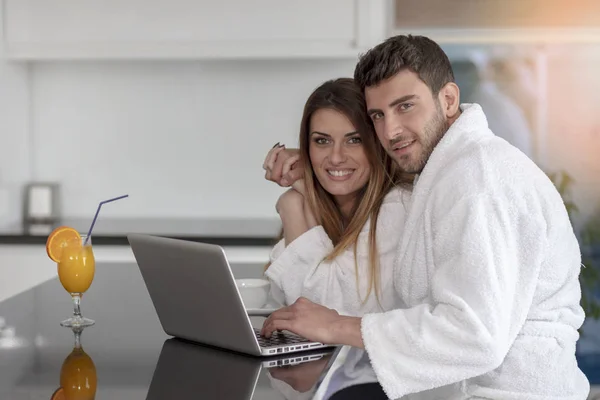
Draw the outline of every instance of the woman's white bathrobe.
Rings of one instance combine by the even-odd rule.
[[[322,226],[314,227],[300,236],[286,247],[283,239],[273,249],[270,256],[271,264],[265,273],[272,282],[272,296],[278,303],[289,305],[302,296],[316,303],[338,311],[342,315],[361,316],[368,312],[379,312],[400,308],[402,304],[394,287],[393,278],[395,263],[403,227],[406,217],[406,208],[409,201],[410,193],[409,189],[395,188],[384,198],[377,221],[377,230],[376,241],[378,250],[380,283],[379,302],[373,291],[363,304],[369,285],[369,243],[370,219],[363,227],[357,241],[357,259],[360,295],[357,291],[355,258],[353,248],[348,249],[329,263],[322,260],[333,251],[333,245]],[[342,367],[333,373],[325,398],[347,386],[378,381],[367,357],[363,349],[350,348]],[[273,381],[273,385],[286,394],[286,398],[296,398],[290,395],[294,390],[283,383]],[[297,398],[304,398],[299,393]]]
[[[302,296],[314,302],[336,310],[342,315],[361,316],[366,312],[376,312],[394,309],[400,306],[393,282],[393,270],[402,231],[400,227],[404,225],[406,205],[411,193],[406,189],[395,188],[385,197],[378,216],[376,237],[379,256],[380,285],[379,304],[373,292],[363,305],[369,286],[369,242],[370,220],[362,229],[357,242],[357,258],[359,278],[360,296],[357,289],[354,250],[348,249],[329,263],[322,260],[333,251],[333,245],[322,226],[314,227],[300,236],[286,247],[282,239],[271,252],[271,264],[265,274],[272,282],[272,295],[278,302],[289,305]]]
[[[584,400],[589,392],[589,383],[576,364],[575,346],[584,315],[580,304],[580,251],[561,197],[545,174],[526,156],[490,131],[484,114],[478,105],[462,105],[463,113],[438,144],[417,181],[410,200],[395,269],[394,284],[407,308],[365,315],[362,320],[362,337],[379,381],[390,398],[398,398],[407,394],[439,388],[413,397],[432,399],[535,399],[544,400],[561,399]]]

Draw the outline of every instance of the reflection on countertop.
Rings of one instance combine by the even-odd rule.
[[[94,245],[127,245],[127,233],[140,233],[213,243],[228,246],[269,246],[274,244],[281,228],[280,220],[275,218],[131,218],[98,218],[93,233]],[[17,224],[0,226],[0,244],[41,244],[45,243],[47,236],[55,226],[66,225],[71,226],[83,232],[87,231],[91,222],[90,218],[63,218],[59,222],[49,225],[31,225]]]
[[[65,398],[76,398],[117,399],[137,400],[191,398],[245,400],[265,399],[284,400],[314,398],[310,391],[329,370],[329,360],[335,360],[335,354],[328,350],[314,361],[305,360],[300,364],[272,367],[270,361],[282,359],[277,357],[256,357],[172,338],[165,333],[138,267],[132,263],[97,263],[95,281],[84,296],[82,314],[95,320],[96,324],[85,329],[80,338],[67,328],[60,327],[59,321],[73,313],[71,296],[65,291],[57,278],[47,281],[0,303],[0,316],[3,320],[0,338],[11,338],[0,349],[0,399],[49,399],[62,386]],[[321,353],[315,350],[288,355],[297,363],[299,358]],[[253,327],[261,327],[265,317],[250,317]],[[201,309],[191,312],[190,316],[202,318]],[[89,386],[79,386],[79,382],[87,382]],[[224,314],[223,322],[232,317]]]

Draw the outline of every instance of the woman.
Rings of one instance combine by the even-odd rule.
[[[351,78],[342,78],[325,82],[312,93],[305,105],[299,134],[300,150],[298,156],[290,161],[298,161],[304,168],[304,176],[279,198],[276,207],[283,225],[283,237],[273,250],[265,274],[272,282],[274,298],[289,305],[302,296],[312,301],[336,310],[341,314],[357,316],[369,312],[398,307],[392,284],[392,264],[404,220],[405,204],[410,193],[411,177],[400,175],[378,142],[367,114],[363,94]],[[268,154],[264,165],[267,175],[284,147],[276,145]]]

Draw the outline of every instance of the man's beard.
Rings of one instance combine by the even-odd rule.
[[[436,112],[432,118],[426,123],[421,136],[417,139],[417,143],[421,145],[421,151],[412,159],[410,155],[402,156],[398,159],[392,150],[390,154],[402,171],[413,174],[417,174],[421,173],[434,149],[450,126],[443,112],[439,103],[436,106]]]

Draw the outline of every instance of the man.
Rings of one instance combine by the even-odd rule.
[[[314,340],[366,349],[378,379],[390,399],[429,390],[429,398],[460,399],[586,399],[590,385],[575,362],[575,346],[584,315],[580,304],[580,254],[578,244],[560,195],[542,171],[524,154],[489,130],[486,118],[479,104],[459,104],[459,93],[448,58],[436,43],[424,37],[398,36],[387,40],[362,56],[355,70],[355,80],[364,90],[368,111],[381,144],[403,171],[418,174],[408,212],[398,253],[394,284],[406,307],[359,318],[341,316],[336,312],[301,298],[297,302],[274,313],[264,322],[263,333],[267,337],[275,330],[285,329]],[[281,178],[279,170],[269,172],[273,180]],[[286,174],[288,184],[294,175]]]

